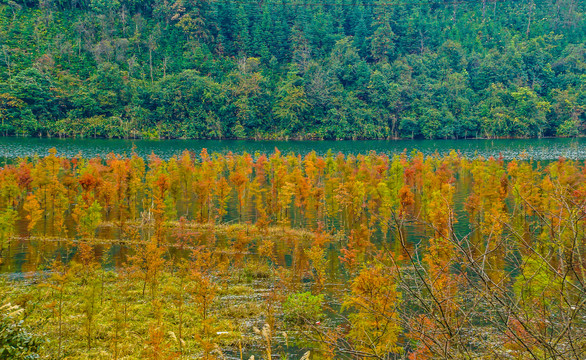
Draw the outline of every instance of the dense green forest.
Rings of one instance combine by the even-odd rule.
[[[345,139],[384,138],[445,138],[575,136],[586,132],[586,23],[584,19],[585,3],[579,0],[449,1],[329,0],[325,3],[290,0],[251,1],[163,0],[0,0],[0,101],[1,131],[3,135],[166,138]]]

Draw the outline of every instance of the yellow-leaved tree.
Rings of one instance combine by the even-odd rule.
[[[397,309],[401,302],[401,294],[398,290],[395,271],[381,265],[364,267],[351,284],[351,292],[344,303],[344,307],[353,310],[349,317],[351,327],[347,337],[352,343],[355,351],[365,356],[381,359],[391,358],[403,350],[398,344],[398,340],[401,330],[399,314]]]

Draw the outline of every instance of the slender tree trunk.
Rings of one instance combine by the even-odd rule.
[[[3,50],[4,55],[8,73],[9,79],[11,79],[11,71],[10,56],[7,49],[7,46],[3,46],[2,50]],[[10,87],[12,88],[11,84]]]
[[[114,360],[118,360],[118,350],[119,330],[119,325],[120,327],[119,319],[120,321],[119,315],[120,315],[118,306],[117,305],[115,310],[116,312],[115,318],[116,322],[115,326],[114,343]]]
[[[178,339],[180,351],[180,355],[183,356],[183,346],[182,341],[183,335],[182,337],[183,329],[183,289],[184,287],[183,282],[184,280],[182,275],[181,274],[180,289],[179,310],[179,329],[178,333],[179,337]]]
[[[58,349],[58,357],[61,358],[62,348],[62,309],[63,297],[64,285],[62,284],[60,289],[59,306],[59,328]]]
[[[533,10],[534,4],[532,1],[529,6],[529,15],[527,27],[526,32],[526,37],[529,38],[531,22],[532,20]]]
[[[153,71],[152,54],[152,49],[149,49],[149,59],[150,71],[151,85],[153,85],[154,81],[153,75]]]
[[[163,77],[166,77],[166,70],[167,66],[168,58],[165,56],[163,60]]]

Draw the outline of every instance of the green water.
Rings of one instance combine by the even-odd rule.
[[[455,150],[467,157],[484,156],[502,157],[506,160],[525,156],[537,160],[556,160],[561,157],[579,160],[586,160],[586,138],[511,139],[493,140],[389,140],[353,141],[258,141],[236,140],[130,140],[108,139],[66,139],[12,138],[2,137],[0,141],[0,158],[9,159],[35,155],[45,156],[50,148],[56,148],[59,155],[71,157],[79,154],[84,157],[104,157],[110,153],[125,154],[130,155],[134,149],[139,156],[145,157],[153,153],[163,158],[169,158],[186,150],[198,153],[205,147],[210,153],[215,152],[225,153],[229,151],[236,153],[272,153],[276,148],[285,153],[293,152],[303,154],[313,151],[323,156],[330,149],[335,153],[356,154],[374,151],[390,155],[417,150],[427,155],[436,153],[443,154]]]

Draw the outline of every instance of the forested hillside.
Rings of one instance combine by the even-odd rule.
[[[332,0],[306,3],[298,0],[239,1],[221,0],[0,0],[0,114],[3,135],[171,138],[304,138],[325,139],[515,137],[574,136],[586,131],[586,23],[584,19],[585,2],[580,0],[466,1],[378,1]]]

